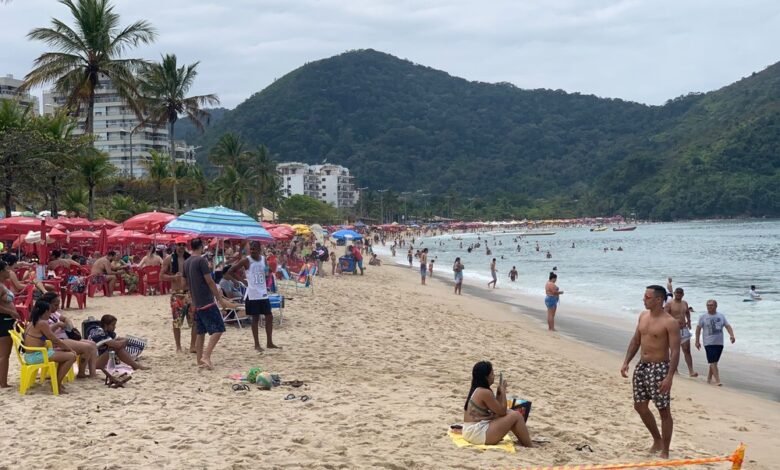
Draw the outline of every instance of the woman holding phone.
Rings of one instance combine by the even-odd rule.
[[[482,445],[493,445],[499,443],[509,431],[513,432],[517,438],[521,446],[532,447],[531,439],[522,414],[507,409],[506,381],[500,378],[496,394],[494,396],[491,386],[495,380],[492,364],[487,361],[482,361],[475,364],[472,371],[472,378],[471,387],[464,408],[464,419],[462,435],[465,440],[473,444]]]

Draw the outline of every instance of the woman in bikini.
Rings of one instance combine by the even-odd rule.
[[[81,360],[79,364],[77,378],[85,378],[87,369],[90,371],[90,377],[96,377],[97,348],[94,342],[87,340],[79,340],[71,339],[67,336],[67,332],[74,329],[72,322],[63,314],[59,311],[61,304],[61,298],[55,293],[45,293],[42,298],[43,301],[49,303],[50,307],[49,325],[54,334],[64,343],[70,347],[72,351],[79,355]]]
[[[480,445],[493,445],[499,443],[509,431],[513,432],[518,439],[520,445],[527,447],[533,447],[532,442],[522,414],[508,409],[506,405],[506,380],[499,384],[495,396],[490,388],[495,379],[492,364],[486,361],[480,361],[473,367],[471,387],[464,408],[464,420],[462,432],[462,437],[470,443]]]
[[[35,304],[31,312],[30,322],[24,333],[23,341],[25,346],[32,347],[45,347],[48,339],[56,349],[48,349],[48,359],[58,364],[57,377],[60,393],[63,393],[63,380],[68,373],[76,359],[76,355],[70,347],[53,333],[49,325],[49,320],[51,312],[50,304],[39,299]],[[43,363],[43,353],[39,351],[24,353],[25,359],[28,364]]]
[[[556,285],[557,275],[553,271],[549,275],[549,279],[545,286],[545,304],[547,311],[548,331],[555,331],[554,324],[554,320],[560,298],[560,297],[564,292]]]
[[[7,378],[8,374],[9,360],[13,345],[9,330],[13,330],[15,322],[22,320],[15,307],[14,302],[15,297],[13,293],[5,287],[4,283],[8,281],[10,277],[10,269],[4,261],[0,261],[0,388],[8,388]]]

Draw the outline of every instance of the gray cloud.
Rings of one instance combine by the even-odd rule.
[[[226,107],[233,107],[274,80],[305,63],[352,49],[373,48],[472,80],[491,82],[508,81],[524,88],[555,88],[656,104],[689,91],[707,91],[723,86],[779,60],[774,46],[780,42],[780,3],[775,0],[552,0],[494,0],[490,2],[459,0],[265,0],[119,0],[116,5],[125,23],[146,18],[160,30],[156,44],[135,51],[134,56],[156,59],[163,53],[174,52],[185,62],[201,61],[200,74],[193,93],[218,93]],[[25,39],[32,27],[47,26],[52,15],[68,21],[66,9],[54,0],[16,0],[0,7],[0,72],[23,76],[46,46]]]

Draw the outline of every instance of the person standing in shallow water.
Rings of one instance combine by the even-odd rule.
[[[665,304],[664,310],[678,321],[680,328],[680,338],[682,351],[689,373],[689,377],[698,377],[698,373],[693,370],[693,361],[690,346],[690,342],[692,335],[690,330],[691,324],[689,306],[687,302],[683,300],[684,292],[682,288],[679,287],[674,290],[674,295],[672,299]],[[667,287],[671,288],[671,278],[669,278]]]
[[[489,288],[492,283],[494,290],[496,287],[497,279],[497,275],[496,258],[493,258],[491,263],[490,266],[490,270],[492,278],[492,281],[488,282],[488,286]]]
[[[454,279],[455,282],[454,293],[461,296],[463,277],[463,272],[464,266],[461,262],[461,258],[457,257],[453,265]]]
[[[420,253],[419,259],[420,265],[421,284],[424,285],[426,284],[426,279],[428,268],[427,258],[428,254],[428,248],[424,248]]]
[[[640,315],[637,328],[628,346],[624,362],[620,374],[628,379],[629,364],[641,347],[640,360],[635,368],[632,380],[634,407],[653,438],[652,452],[660,452],[662,458],[668,458],[673,428],[670,393],[674,376],[678,365],[680,353],[680,337],[678,321],[664,311],[663,305],[666,298],[666,289],[655,284],[647,287],[643,298],[645,309]],[[662,421],[662,428],[660,434],[655,419],[648,405],[650,400],[654,402]]]
[[[555,331],[554,320],[560,298],[560,297],[564,292],[556,285],[557,275],[552,271],[549,275],[548,281],[545,286],[545,304],[547,311],[548,331]]]

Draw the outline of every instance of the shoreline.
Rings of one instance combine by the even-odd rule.
[[[715,443],[721,451],[711,455],[728,455],[739,442],[745,442],[748,446],[746,462],[754,469],[773,468],[772,463],[776,455],[776,444],[773,437],[765,442],[751,441],[750,436],[733,437],[734,430],[742,434],[760,427],[763,437],[775,436],[774,429],[780,429],[780,404],[777,400],[779,375],[775,377],[774,387],[764,394],[762,388],[758,391],[736,386],[718,387],[706,384],[706,361],[698,361],[694,354],[694,367],[701,375],[696,379],[678,375],[674,382],[672,396],[674,406],[675,430],[672,445],[672,454],[680,455],[675,450],[675,442],[681,434],[689,436],[698,448],[712,450]],[[495,296],[486,287],[463,284],[463,295],[457,296],[452,293],[453,280],[435,272],[422,289],[437,288],[436,297],[445,296],[457,302],[462,299],[469,303],[476,301],[482,306],[475,314],[479,319],[500,324],[515,324],[534,337],[534,345],[549,353],[551,359],[562,358],[581,363],[585,367],[595,367],[602,373],[599,379],[612,384],[616,378],[623,383],[620,393],[625,396],[622,406],[631,411],[625,416],[634,433],[644,440],[647,432],[633,409],[631,397],[631,380],[620,378],[619,373],[631,331],[614,329],[623,335],[616,340],[620,347],[619,351],[597,343],[585,332],[585,340],[572,332],[576,328],[587,324],[598,333],[597,338],[609,338],[608,332],[603,329],[605,325],[596,320],[572,317],[563,321],[558,329],[560,314],[556,315],[556,332],[550,334],[546,329],[546,311],[519,303],[519,299],[505,299]],[[705,424],[706,434],[701,428],[692,433],[682,428],[690,418],[709,421],[710,417],[696,417],[701,405],[705,409],[723,407],[724,418],[720,422],[733,421],[729,429]],[[731,385],[734,373],[740,373],[738,366],[730,365],[726,368],[721,367],[721,376]],[[419,271],[400,264],[387,264],[410,274],[406,277],[419,283]],[[498,308],[489,312],[483,307],[491,305]],[[631,364],[631,372],[638,361],[636,357]],[[726,410],[725,402],[732,405],[732,411]],[[700,368],[703,362],[705,370],[703,379]],[[684,360],[681,355],[681,364],[685,368]],[[694,410],[687,409],[693,403]],[[443,288],[446,292],[437,292]]]
[[[596,315],[584,308],[572,308],[567,305],[563,312],[560,306],[556,314],[556,332],[565,337],[614,354],[622,361],[632,333],[631,324],[612,317]],[[726,350],[719,365],[724,382],[724,387],[737,389],[776,402],[780,402],[780,365],[768,360]],[[464,293],[489,301],[498,302],[510,306],[515,313],[537,321],[541,330],[546,331],[546,310],[531,306],[531,304],[541,304],[543,299],[540,295],[538,299],[520,293],[498,289],[493,290],[486,287],[464,283],[463,288]],[[698,379],[688,377],[686,364],[681,353],[678,369],[685,379],[703,381],[706,385],[707,364],[704,352],[695,350],[692,337],[691,349],[694,363],[694,370],[699,373]],[[433,277],[449,286],[454,286],[454,280],[445,278],[440,274]],[[393,265],[404,269],[404,265]]]

